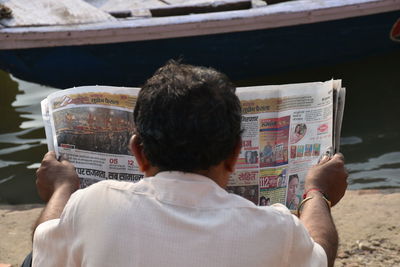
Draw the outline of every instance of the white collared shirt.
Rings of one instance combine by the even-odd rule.
[[[33,266],[183,266],[187,267],[210,266],[246,267],[255,266],[327,266],[327,257],[322,247],[313,241],[300,221],[282,205],[274,205],[270,207],[259,207],[239,196],[228,193],[209,178],[195,174],[176,172],[162,172],[153,177],[144,179],[137,183],[121,182],[110,180],[100,182],[73,194],[67,204],[60,219],[50,220],[39,225],[35,232],[33,246]]]

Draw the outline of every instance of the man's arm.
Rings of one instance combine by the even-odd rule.
[[[37,171],[37,177],[36,184],[39,196],[47,203],[41,214],[34,225],[33,232],[39,224],[49,220],[59,218],[72,193],[76,191],[79,187],[79,179],[72,164],[65,160],[57,161],[57,160],[53,151],[47,153],[44,157],[40,167]]]
[[[317,165],[310,169],[305,182],[305,191],[308,192],[306,197],[313,197],[304,203],[300,214],[300,218],[312,238],[323,247],[327,255],[328,261],[328,266],[333,266],[336,256],[338,245],[338,235],[330,212],[330,208],[325,200],[324,200],[322,192],[328,197],[333,207],[343,197],[347,186],[347,177],[348,175],[344,167],[344,160],[342,154],[337,154],[331,159],[325,158]],[[311,189],[317,189],[315,190],[308,191]]]

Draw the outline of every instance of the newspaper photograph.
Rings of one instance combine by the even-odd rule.
[[[75,167],[80,180],[80,186],[83,188],[103,179],[113,179],[137,182],[144,176],[139,172],[135,159],[131,154],[128,148],[129,141],[134,132],[133,117],[133,110],[139,89],[96,86],[70,89],[53,93],[42,102],[42,109],[45,125],[45,129],[49,144],[49,150],[54,150],[58,156],[69,160]]]

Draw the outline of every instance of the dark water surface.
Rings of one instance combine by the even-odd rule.
[[[342,131],[341,150],[346,156],[346,166],[350,172],[349,185],[350,189],[383,188],[400,188],[400,52],[377,56],[344,64],[315,69],[309,69],[272,76],[267,76],[257,80],[236,82],[239,86],[266,84],[277,84],[328,80],[332,78],[341,78],[347,90],[345,114]],[[56,89],[22,81],[12,77],[6,73],[0,70],[0,113],[3,118],[0,129],[0,203],[32,203],[40,201],[35,191],[35,171],[47,150],[40,110],[40,101]]]

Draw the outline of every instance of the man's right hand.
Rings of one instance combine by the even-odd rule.
[[[339,153],[330,158],[326,156],[321,160],[321,162],[311,168],[308,173],[305,182],[305,192],[311,189],[317,189],[322,191],[328,198],[331,202],[332,207],[333,206],[338,203],[345,193],[347,186],[347,180],[348,174],[344,167],[344,159],[343,154]]]
[[[338,244],[338,235],[333,222],[330,212],[330,210],[323,199],[321,194],[311,191],[313,198],[304,203],[300,218],[312,238],[323,247],[327,255],[328,262],[328,266],[333,266],[337,252]],[[321,160],[321,162],[311,168],[306,176],[305,185],[305,191],[316,189],[323,192],[331,202],[332,206],[338,203],[343,196],[347,187],[347,180],[348,174],[344,167],[344,160],[343,155],[339,153],[334,155],[332,158],[326,157]]]
[[[76,173],[75,168],[71,163],[65,160],[58,161],[54,152],[50,151],[45,155],[43,159],[40,167],[35,174],[37,175],[36,184],[39,196],[47,203],[55,191],[61,188],[70,191],[71,194],[79,188],[79,179]]]

